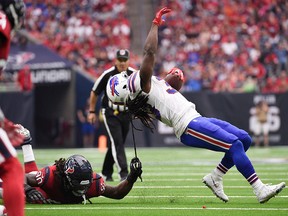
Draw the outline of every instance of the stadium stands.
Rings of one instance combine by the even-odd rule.
[[[258,1],[248,0],[231,1],[227,0],[183,1],[185,0],[170,1],[162,0],[157,7],[168,6],[174,10],[166,20],[167,24],[160,29],[159,51],[156,74],[160,76],[175,65],[181,68],[185,73],[186,81],[182,91],[201,91],[206,90],[216,92],[284,92],[288,90],[288,13],[288,3],[284,0],[262,0]],[[127,0],[94,1],[80,0],[27,0],[27,18],[26,27],[30,34],[47,46],[55,50],[62,56],[79,65],[88,73],[97,78],[102,71],[113,64],[112,60],[116,49],[120,47],[130,49],[131,40],[137,40],[132,36],[130,24],[133,20],[128,20]],[[131,60],[135,66],[139,65],[139,57],[135,53]]]

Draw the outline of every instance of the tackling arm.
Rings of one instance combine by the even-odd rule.
[[[125,197],[130,191],[132,189],[133,185],[137,180],[138,177],[141,178],[142,170],[142,164],[138,157],[136,157],[132,159],[130,165],[130,172],[126,180],[123,181],[116,186],[112,186],[106,185],[106,187],[104,192],[102,195],[109,198],[116,199],[121,199]]]

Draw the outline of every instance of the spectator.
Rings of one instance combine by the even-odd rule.
[[[83,147],[88,148],[92,148],[94,145],[95,134],[95,130],[96,124],[91,124],[88,122],[89,108],[89,98],[88,98],[84,108],[80,110],[77,111],[77,115],[79,122],[80,120],[83,144]]]
[[[254,133],[256,137],[255,140],[255,147],[259,147],[260,145],[260,135],[263,134],[263,142],[265,147],[268,147],[269,145],[269,123],[268,119],[269,107],[266,101],[262,100],[261,101],[257,103],[255,108],[256,112],[255,114],[256,114],[257,121],[254,126]]]
[[[31,74],[30,67],[28,65],[24,65],[24,66],[18,73],[17,77],[17,81],[19,85],[21,90],[24,91],[31,91],[33,87],[33,84],[31,78]]]

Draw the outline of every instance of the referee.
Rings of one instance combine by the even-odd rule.
[[[113,173],[113,167],[115,163],[118,170],[118,174],[121,181],[127,178],[128,172],[127,163],[124,145],[127,135],[129,131],[129,114],[125,110],[124,106],[112,106],[111,102],[108,102],[108,98],[106,92],[106,87],[108,80],[110,77],[123,71],[127,71],[127,74],[130,75],[136,70],[129,66],[129,51],[126,49],[121,49],[116,52],[115,66],[114,66],[103,72],[103,74],[97,79],[92,88],[90,95],[90,106],[88,120],[93,125],[96,121],[96,115],[95,111],[97,100],[100,94],[104,92],[102,99],[101,107],[101,111],[103,116],[105,126],[109,137],[108,142],[108,149],[106,153],[102,169],[102,175],[106,181],[113,181],[112,175]]]

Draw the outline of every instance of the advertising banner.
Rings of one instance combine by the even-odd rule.
[[[12,45],[7,65],[5,71],[13,73],[18,72],[24,65],[28,65],[31,71],[32,77],[32,82],[37,85],[40,84],[66,83],[71,81],[71,67],[70,63],[66,59],[62,58],[56,53],[48,48],[42,45],[38,44],[29,44],[24,47],[17,45]]]
[[[250,93],[244,94],[222,93],[218,94],[206,92],[201,92],[197,93],[185,93],[184,95],[187,99],[196,104],[196,109],[202,116],[218,118],[229,122],[238,127],[247,131],[251,136],[253,140],[253,144],[258,137],[262,146],[263,144],[264,137],[262,132],[256,137],[257,125],[256,105],[261,101],[267,102],[268,107],[267,122],[269,133],[268,137],[270,146],[281,145],[288,145],[288,115],[287,111],[288,107],[288,93],[282,94],[252,94]],[[177,146],[182,145],[173,133],[173,129],[164,125],[160,121],[155,121],[155,128],[152,134],[149,130],[144,128],[138,120],[135,120],[135,126],[142,130],[135,130],[136,143],[140,146]],[[127,140],[127,145],[133,145],[131,130]]]

